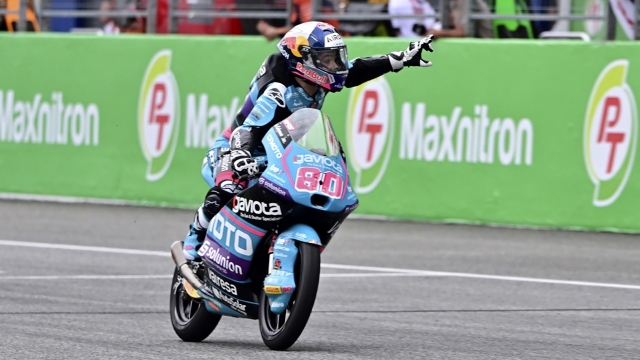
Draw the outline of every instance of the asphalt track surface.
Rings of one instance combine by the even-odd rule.
[[[223,318],[215,332],[201,344],[184,343],[173,333],[168,314],[170,279],[174,266],[167,252],[172,241],[183,238],[194,211],[137,207],[0,201],[0,359],[417,359],[640,359],[640,237],[635,235],[550,231],[355,220],[345,223],[323,255],[323,269],[317,301],[307,327],[297,343],[287,352],[272,352],[262,344],[257,321]]]

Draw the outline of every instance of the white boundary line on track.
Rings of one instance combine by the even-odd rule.
[[[144,279],[163,279],[172,278],[172,275],[47,275],[45,276],[0,276],[0,281],[5,280],[121,280]]]
[[[378,272],[381,274],[361,274],[357,276],[353,274],[330,274],[334,277],[351,277],[372,276],[430,276],[447,277],[470,278],[492,280],[510,281],[568,285],[625,289],[640,290],[640,285],[635,285],[578,281],[548,279],[493,275],[467,273],[447,272],[379,267],[348,265],[332,264],[322,263],[321,267],[329,269],[353,270]],[[0,240],[0,246],[10,246],[42,248],[66,250],[84,251],[138,255],[170,257],[169,251],[153,251],[129,249],[86,246],[32,242],[5,240]]]
[[[146,280],[151,279],[165,279],[172,278],[173,275],[49,275],[37,276],[0,276],[0,281],[5,280],[135,280],[142,279]],[[338,273],[320,274],[321,278],[333,278],[354,277],[358,277],[405,276],[414,276],[414,275],[402,273],[378,273]],[[424,275],[416,275],[420,277]]]

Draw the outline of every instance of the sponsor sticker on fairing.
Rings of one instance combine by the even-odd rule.
[[[288,191],[280,186],[268,180],[263,177],[261,177],[258,182],[259,185],[268,190],[278,195],[287,199],[291,199],[291,197]]]
[[[280,270],[274,269],[273,271],[272,269],[271,275],[283,277],[288,277],[292,275],[292,272],[289,272],[284,270]]]
[[[282,153],[279,148],[275,142],[272,135],[269,133],[268,135],[267,133],[266,139],[268,143],[270,148],[278,159],[282,158]]]
[[[341,164],[336,162],[328,157],[316,154],[305,154],[301,155],[295,155],[293,158],[293,164],[321,164],[334,170],[340,173],[343,173],[343,168]]]
[[[235,213],[242,212],[250,213],[258,215],[264,215],[275,216],[282,215],[281,209],[279,204],[275,203],[265,203],[260,201],[249,199],[243,198],[245,197],[235,196],[232,203],[233,208],[232,209]]]
[[[280,286],[273,286],[267,285],[263,287],[266,294],[282,294],[282,290]]]
[[[246,305],[241,303],[236,299],[226,295],[218,290],[219,289],[214,288],[213,291],[214,295],[219,299],[226,304],[232,309],[244,315],[246,315]]]
[[[282,122],[285,126],[288,131],[292,131],[295,130],[295,126],[287,119],[286,119],[282,121]]]
[[[209,269],[208,272],[209,278],[213,284],[214,284],[219,287],[223,290],[237,296],[238,295],[236,286],[224,280],[218,276],[212,271],[214,270]]]
[[[220,246],[217,242],[207,239],[199,249],[198,254],[203,258],[211,263],[217,269],[223,273],[228,277],[237,280],[242,280],[247,277],[245,273],[251,262],[240,258],[239,258]],[[249,244],[246,250],[248,253],[249,249],[253,252],[249,238]]]

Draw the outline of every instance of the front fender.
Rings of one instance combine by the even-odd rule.
[[[283,232],[279,234],[278,239],[290,239],[316,245],[321,245],[320,237],[315,230],[311,227],[307,225],[303,224],[297,224],[292,226]]]

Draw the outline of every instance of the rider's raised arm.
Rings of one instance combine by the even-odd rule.
[[[283,119],[291,114],[285,103],[285,97],[286,87],[282,83],[276,82],[269,84],[263,93],[258,97],[252,110],[242,124],[233,130],[230,139],[230,150],[244,150],[250,153],[255,149],[258,143],[269,129],[271,122],[275,119]]]
[[[405,67],[428,67],[433,64],[429,61],[421,59],[422,50],[433,52],[431,44],[433,38],[432,34],[419,41],[411,42],[406,50],[402,52],[392,52],[385,56],[381,56],[362,58],[357,58],[353,61],[349,63],[348,77],[344,87],[350,88],[359,85],[383,75],[391,71],[397,72],[401,70]]]
[[[354,87],[383,75],[393,70],[389,58],[386,56],[378,56],[376,57],[357,58],[349,62],[349,71],[345,87],[349,88]]]

